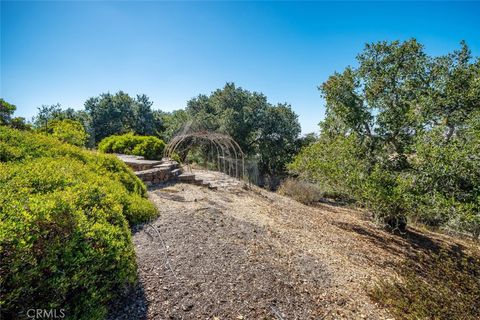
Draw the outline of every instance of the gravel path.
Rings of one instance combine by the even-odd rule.
[[[308,207],[287,198],[256,188],[248,189],[238,183],[214,190],[187,184],[178,184],[150,190],[149,195],[161,212],[159,218],[134,230],[133,240],[136,248],[139,278],[139,285],[114,307],[110,319],[359,319],[389,319],[388,314],[370,301],[366,292],[376,279],[393,274],[394,266],[412,250],[418,250],[410,239],[394,236],[378,229],[356,211],[333,206]]]

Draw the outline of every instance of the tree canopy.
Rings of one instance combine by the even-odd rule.
[[[297,115],[292,110],[289,104],[280,104],[274,105],[268,102],[266,96],[257,92],[251,92],[240,87],[236,87],[234,83],[227,83],[222,89],[218,89],[208,96],[200,95],[188,101],[186,111],[192,120],[192,126],[198,126],[205,129],[228,133],[240,146],[247,156],[258,161],[260,174],[273,175],[282,175],[285,171],[285,164],[290,161],[298,150],[296,142],[301,130]]]
[[[21,117],[12,117],[17,108],[15,105],[9,103],[3,99],[0,98],[0,125],[7,126],[18,129],[23,130],[30,129],[30,125],[26,123],[25,118]]]
[[[137,133],[143,135],[151,135],[155,133],[155,123],[153,113],[151,109],[152,103],[146,95],[138,95],[135,99],[122,91],[118,91],[115,95],[108,93],[101,94],[97,97],[92,97],[85,102],[85,109],[91,120],[91,133],[96,143],[111,135],[120,134],[131,132]]]
[[[468,231],[478,236],[480,232],[480,159],[479,139],[480,117],[480,60],[473,57],[466,43],[462,42],[459,49],[441,57],[431,57],[426,54],[422,45],[412,38],[407,41],[382,42],[367,44],[362,52],[357,56],[358,67],[347,67],[344,71],[334,73],[319,88],[326,102],[326,117],[320,124],[321,132],[319,140],[301,152],[289,167],[293,172],[307,179],[316,181],[328,190],[344,193],[364,203],[379,220],[395,226],[403,225],[407,217],[433,225]]]
[[[11,104],[7,102],[3,99],[0,99],[0,125],[4,125],[8,124],[11,120],[11,118],[16,109],[16,106]]]
[[[34,120],[34,125],[37,130],[52,133],[54,124],[58,126],[61,123],[64,128],[69,122],[58,122],[58,121],[69,120],[81,123],[88,137],[87,146],[93,147],[107,137],[129,133],[142,136],[156,136],[167,142],[182,129],[218,131],[229,134],[239,144],[251,163],[255,165],[261,175],[282,176],[286,174],[286,165],[302,147],[316,139],[312,136],[305,138],[299,137],[301,130],[297,115],[293,112],[289,104],[283,103],[274,105],[268,101],[266,96],[258,92],[251,92],[236,86],[232,83],[227,83],[223,88],[215,90],[209,95],[199,95],[189,100],[186,108],[169,112],[152,109],[153,103],[145,94],[138,95],[134,98],[121,90],[115,94],[105,93],[88,99],[84,105],[86,110],[63,109],[61,105],[41,105]]]

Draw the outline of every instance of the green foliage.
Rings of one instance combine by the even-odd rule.
[[[412,171],[408,179],[410,200],[408,207],[412,215],[418,220],[431,225],[438,225],[469,232],[476,237],[480,236],[480,111],[475,114],[471,114],[471,117],[459,131],[452,137],[448,143],[444,142],[443,128],[439,127],[418,137],[415,147],[416,153],[412,161]]]
[[[22,130],[27,130],[31,129],[31,125],[26,123],[25,118],[21,117],[12,117],[16,109],[16,106],[9,103],[2,99],[0,99],[0,125],[7,126],[17,129]]]
[[[266,108],[259,132],[257,144],[259,159],[259,170],[262,172],[275,175],[284,173],[286,164],[293,160],[294,155],[297,151],[297,142],[301,129],[298,120],[298,116],[292,111],[290,106],[286,104],[280,104],[274,107],[270,106]]]
[[[93,147],[93,143],[92,138],[89,133],[92,131],[90,118],[86,112],[81,110],[77,111],[71,108],[63,109],[59,103],[54,105],[42,105],[38,110],[38,114],[33,119],[34,128],[41,132],[52,134],[54,130],[57,131],[58,138],[66,142],[79,146],[86,146]],[[81,124],[82,128],[79,127],[77,123]]]
[[[153,103],[145,94],[137,95],[132,106],[133,114],[132,125],[132,129],[136,134],[143,135],[151,135],[155,133],[155,125],[157,124],[155,120],[154,115],[151,109]]]
[[[38,108],[38,113],[33,120],[35,128],[36,128],[45,132],[49,132],[49,124],[52,120],[59,119],[63,119],[61,105],[59,104],[55,104],[53,105],[43,105]]]
[[[183,162],[182,161],[180,157],[177,153],[172,153],[171,155],[171,159],[178,162],[179,163]]]
[[[359,81],[357,72],[350,68],[347,68],[342,74],[336,73],[329,78],[319,89],[322,91],[328,106],[326,111],[327,115],[325,120],[321,125],[323,132],[333,134],[345,134],[351,132],[355,132],[362,135],[371,135],[372,117],[363,101],[361,94],[358,91]]]
[[[43,105],[38,109],[38,113],[34,118],[34,126],[39,130],[46,132],[52,132],[51,126],[52,122],[62,120],[72,120],[80,122],[83,126],[88,135],[87,146],[92,147],[104,138],[108,136],[122,134],[128,132],[133,132],[140,135],[149,135],[158,134],[163,130],[161,120],[156,117],[151,109],[153,104],[146,95],[137,95],[134,99],[124,92],[120,91],[114,95],[107,93],[88,99],[85,103],[85,110],[80,110],[76,111],[71,108],[63,109],[60,104],[50,105]]]
[[[388,228],[404,230],[407,222],[407,213],[404,202],[404,197],[406,190],[400,176],[391,171],[386,168],[377,165],[363,183],[361,188],[358,189],[355,195],[360,200],[370,209],[378,223],[383,224]]]
[[[401,280],[396,279],[380,281],[370,294],[373,299],[389,309],[397,319],[480,319],[480,258],[479,254],[467,255],[456,252],[441,251],[437,254],[419,254],[415,259],[407,260],[402,267],[400,271]]]
[[[476,63],[471,63],[472,58],[470,50],[464,41],[462,41],[460,50],[456,50],[448,55],[436,58],[430,62],[430,74],[432,84],[429,88],[429,94],[424,97],[423,101],[424,106],[422,110],[424,118],[429,120],[433,125],[441,124],[446,126],[445,137],[446,140],[450,139],[454,133],[469,117],[470,113],[480,108],[480,102],[478,98],[480,95],[480,60],[477,59]]]
[[[153,113],[156,125],[157,134],[165,141],[169,141],[177,132],[191,121],[189,114],[184,110],[181,109],[170,112],[163,112],[156,109]]]
[[[127,166],[113,156],[93,153],[59,141],[49,136],[0,127],[0,218],[0,256],[2,263],[0,268],[2,295],[0,303],[2,318],[23,318],[28,308],[64,308],[68,317],[78,319],[103,319],[106,313],[106,305],[124,286],[134,283],[136,275],[135,257],[131,240],[129,225],[152,218],[157,214],[154,206],[147,200],[145,187]]]
[[[10,123],[11,119],[12,116],[16,109],[16,106],[11,104],[7,102],[3,99],[0,99],[0,125],[6,125]]]
[[[165,143],[161,140],[155,137],[151,136],[147,136],[138,144],[132,149],[132,154],[136,155],[143,156],[147,159],[162,159],[163,151],[165,147]]]
[[[333,75],[319,87],[326,101],[326,119],[320,124],[321,132],[319,141],[302,150],[290,166],[290,170],[302,178],[315,182],[325,189],[347,194],[366,206],[374,215],[377,220],[392,227],[404,227],[407,218],[435,226],[465,231],[476,237],[480,236],[479,215],[480,155],[480,60],[472,61],[471,53],[464,42],[461,49],[445,56],[432,58],[425,54],[422,45],[413,39],[405,42],[383,42],[368,44],[358,58],[359,68],[346,68],[344,72]]]
[[[153,104],[146,95],[138,95],[134,98],[121,91],[115,94],[105,93],[87,100],[84,105],[86,111],[76,111],[72,109],[62,110],[61,105],[41,106],[34,122],[36,128],[47,132],[51,131],[51,125],[53,121],[69,119],[81,122],[89,137],[86,146],[93,147],[104,139],[113,135],[121,135],[131,132],[137,135],[155,135],[167,141],[184,128],[195,130],[209,130],[227,133],[237,141],[248,158],[257,164],[262,176],[280,177],[286,174],[285,166],[302,147],[312,140],[312,136],[299,139],[300,127],[297,116],[287,104],[271,105],[263,94],[242,89],[229,82],[224,88],[218,89],[208,96],[201,95],[188,101],[186,110],[177,110],[170,113],[152,109]],[[151,158],[159,157],[159,153],[151,150],[160,148],[158,144],[152,140],[137,148],[136,153]],[[133,149],[128,146],[125,151],[106,151],[132,153]],[[203,159],[211,151],[207,148],[203,148]],[[179,158],[185,158],[187,154],[181,154]]]
[[[29,130],[31,129],[31,125],[26,122],[25,118],[21,117],[15,117],[11,119],[9,126],[12,128],[20,130]]]
[[[55,120],[51,121],[47,132],[56,138],[64,142],[66,142],[76,146],[85,146],[87,139],[87,134],[83,126],[80,122],[68,119],[62,120]]]
[[[96,144],[107,136],[122,134],[128,132],[133,132],[142,135],[151,135],[155,133],[155,120],[151,109],[152,103],[146,95],[139,95],[135,98],[130,97],[129,95],[121,91],[114,95],[107,93],[101,94],[100,96],[88,99],[85,103],[85,110],[88,114],[91,120],[91,134]]]
[[[361,193],[369,172],[369,163],[367,159],[361,159],[365,152],[364,148],[355,133],[346,137],[338,136],[331,138],[323,136],[316,142],[301,150],[294,160],[288,167],[291,173],[306,181],[316,182],[320,188],[326,192],[340,194],[346,197],[354,197]]]
[[[297,116],[288,104],[281,104],[273,105],[268,102],[266,96],[260,93],[248,91],[236,86],[232,83],[227,83],[223,88],[212,92],[210,96],[201,95],[187,102],[187,111],[194,129],[198,128],[228,133],[238,143],[245,154],[249,157],[255,159],[258,163],[260,175],[285,175],[285,164],[292,160],[298,149],[297,139],[301,131]]]
[[[308,146],[318,141],[318,134],[317,134],[313,132],[312,133],[308,133],[300,137],[296,142],[296,149],[299,151]]]
[[[111,136],[104,139],[99,143],[98,148],[99,151],[107,153],[118,153],[125,154],[142,156],[148,159],[161,159],[162,157],[165,144],[162,140],[152,136],[139,136],[132,133],[128,133],[120,136]]]
[[[385,41],[366,45],[365,50],[357,57],[360,65],[356,73],[357,80],[356,91],[362,92],[361,99],[364,110],[368,110],[368,117],[373,117],[373,111],[376,111],[374,131],[388,149],[389,155],[396,154],[402,156],[410,143],[414,132],[419,129],[420,124],[416,115],[418,103],[428,87],[428,82],[425,82],[427,57],[423,50],[423,46],[413,39],[404,42],[394,41],[389,43]]]

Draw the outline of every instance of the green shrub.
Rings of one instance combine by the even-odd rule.
[[[175,152],[173,152],[170,156],[172,160],[177,161],[179,163],[183,162],[182,161],[181,158],[179,154]]]
[[[132,154],[133,148],[141,142],[141,136],[134,135],[133,133],[129,133],[122,135],[113,135],[105,138],[99,143],[98,148],[99,151],[107,153],[117,153]]]
[[[139,136],[132,133],[128,133],[126,134],[117,136],[115,135],[105,138],[99,143],[98,148],[99,151],[107,153],[118,153],[142,156],[147,159],[161,159],[165,145],[164,141],[152,136]]]
[[[410,182],[411,201],[409,209],[416,219],[427,224],[435,226],[442,226],[461,231],[469,232],[476,237],[480,237],[480,113],[470,119],[466,130],[459,131],[456,136],[451,139],[448,144],[443,142],[443,130],[436,130],[423,135],[418,138],[415,147],[416,155],[412,160],[413,173]]]
[[[315,143],[303,149],[289,166],[290,172],[303,180],[314,182],[323,192],[342,194],[354,199],[369,209],[377,221],[390,227],[403,229],[408,219],[432,226],[446,228],[469,233],[477,239],[480,235],[480,156],[480,113],[471,118],[447,143],[444,136],[445,128],[440,127],[417,136],[406,158],[400,160],[393,156],[386,157],[382,150],[372,155],[369,150],[355,134],[333,137],[323,136]]]
[[[384,224],[387,228],[404,230],[407,223],[407,213],[405,209],[404,198],[405,189],[398,173],[390,171],[377,165],[368,177],[363,185],[357,196],[370,210],[373,214],[375,219],[379,224]]]
[[[105,317],[107,303],[126,286],[132,284],[136,277],[136,265],[129,224],[147,220],[157,215],[154,206],[145,198],[146,192],[145,187],[125,165],[113,156],[93,153],[61,142],[53,138],[31,132],[22,132],[1,127],[0,132],[0,153],[2,161],[0,165],[0,258],[2,262],[0,268],[0,285],[2,292],[0,307],[2,318],[24,318],[27,309],[64,309],[69,319],[101,319]]]
[[[148,159],[161,159],[165,145],[163,141],[157,138],[152,136],[147,136],[149,137],[144,137],[143,141],[135,146],[132,151],[132,154],[142,156]]]
[[[84,146],[87,141],[88,136],[83,126],[80,122],[68,119],[61,120],[54,120],[49,123],[48,133],[54,137],[62,141],[78,146]]]
[[[289,171],[303,180],[315,183],[325,192],[342,195],[346,198],[355,198],[359,195],[364,184],[368,176],[369,168],[369,162],[361,156],[365,152],[357,136],[353,134],[347,137],[339,137],[331,138],[323,137],[316,142],[303,149],[288,166]]]

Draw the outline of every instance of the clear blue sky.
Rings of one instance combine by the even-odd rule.
[[[187,100],[201,93],[207,94],[231,81],[248,90],[263,92],[272,103],[289,102],[299,117],[303,132],[318,131],[317,123],[324,117],[324,103],[316,88],[331,74],[355,63],[355,57],[367,42],[415,38],[424,44],[428,53],[434,55],[444,54],[458,47],[460,40],[466,40],[475,56],[480,56],[480,3],[441,2],[405,3],[358,2],[314,3],[261,2],[257,3],[195,2],[171,3],[165,2],[9,2],[1,1],[1,97],[18,106],[17,115],[31,119],[39,105],[59,103],[64,107],[82,108],[85,100],[102,92],[123,90],[130,94],[145,93],[154,101],[154,108],[168,111],[185,107]]]

